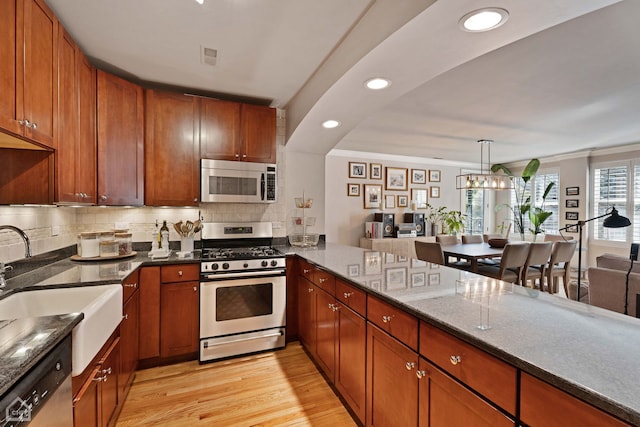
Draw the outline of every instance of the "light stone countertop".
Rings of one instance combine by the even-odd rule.
[[[557,387],[635,425],[640,425],[640,321],[638,319],[538,291],[489,279],[455,269],[359,248],[329,244],[316,248],[278,248],[290,254],[295,254],[424,320]],[[484,330],[479,328],[483,324],[490,327]]]

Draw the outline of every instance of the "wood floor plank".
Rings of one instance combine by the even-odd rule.
[[[285,349],[200,365],[197,361],[188,362],[138,371],[117,423],[117,427],[164,426],[241,426],[261,427],[280,426],[356,426],[347,411],[308,357],[298,342],[288,344]]]

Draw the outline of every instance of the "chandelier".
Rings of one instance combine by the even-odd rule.
[[[491,150],[491,144],[495,141],[487,139],[481,139],[477,141],[480,145],[481,149],[480,165],[481,163],[480,173],[470,173],[456,176],[456,189],[469,190],[509,190],[513,188],[511,180],[508,175],[496,175],[491,172],[491,160],[490,156]],[[487,159],[486,166],[484,161],[485,151],[487,152]]]

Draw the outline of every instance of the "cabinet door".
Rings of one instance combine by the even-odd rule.
[[[366,320],[344,305],[336,303],[336,365],[334,379],[335,385],[343,398],[363,424],[365,419],[365,386],[366,364]]]
[[[367,426],[396,426],[401,427],[416,426],[418,421],[418,380],[416,376],[416,370],[418,366],[418,357],[416,353],[372,324],[367,324],[367,377],[366,381],[367,399]]]
[[[200,121],[200,136],[201,158],[209,159],[230,160],[240,160],[240,138],[239,134],[240,124],[240,104],[235,102],[223,101],[205,98],[201,98]]]
[[[299,285],[298,288],[298,324],[300,339],[308,351],[313,355],[315,354],[315,344],[316,340],[315,335],[315,294],[320,290],[303,276],[298,276]]]
[[[61,202],[82,202],[76,184],[76,176],[80,168],[79,161],[77,154],[79,131],[78,115],[79,107],[78,103],[79,97],[77,92],[78,86],[78,78],[77,57],[79,50],[70,35],[60,25],[58,40],[58,69],[59,87],[58,120],[58,142],[55,156],[56,180],[55,187],[56,201]]]
[[[243,152],[240,153],[241,159],[245,161],[253,162],[276,163],[276,109],[268,107],[246,104],[242,104],[241,111],[241,135]]]
[[[102,360],[100,368],[100,374],[102,377],[100,384],[100,399],[101,425],[107,427],[118,405],[118,382],[120,362],[120,339],[117,337],[112,346],[107,352]]]
[[[139,348],[139,340],[138,336],[139,322],[139,292],[135,292],[125,304],[123,308],[123,320],[120,326],[120,348],[121,356],[120,377],[118,381],[119,387],[118,395],[120,401],[122,401],[133,378],[137,367]]]
[[[58,23],[56,17],[43,0],[24,0],[23,31],[24,58],[22,64],[18,63],[18,75],[20,75],[20,69],[23,64],[23,114],[25,119],[30,121],[30,125],[25,127],[25,136],[31,139],[49,146],[54,146],[57,105],[58,84],[57,75],[57,51]],[[19,39],[18,46],[22,46]]]
[[[87,381],[86,386],[74,400],[73,404],[74,420],[74,427],[100,427],[99,408],[100,401],[99,398],[99,382],[93,379],[98,376],[99,366],[92,374]]]
[[[197,206],[199,198],[200,178],[198,134],[199,121],[198,97],[159,91],[147,90],[145,111],[146,121],[145,148],[145,204],[151,206]]]
[[[139,344],[139,360],[160,357],[160,266],[153,267],[145,267],[140,270],[140,279],[139,277],[140,291]]]
[[[161,285],[161,302],[160,353],[161,357],[169,357],[197,353],[199,344],[199,282],[183,282],[181,283],[165,283]]]
[[[478,396],[425,360],[421,358],[418,374],[419,379],[419,426],[426,427],[470,426],[501,427],[513,426],[516,424],[493,406]]]
[[[335,298],[319,288],[315,293],[316,295],[315,302],[316,306],[315,310],[316,316],[315,331],[316,341],[316,361],[323,370],[329,379],[333,381],[335,366],[335,343],[336,339],[335,328]]]
[[[97,75],[98,159],[98,205],[143,205],[143,194],[144,172],[143,164],[144,146],[143,136],[144,130],[144,104],[142,88],[134,84],[102,71],[98,71]]]
[[[76,188],[81,195],[80,199],[84,203],[96,204],[97,176],[96,164],[97,158],[96,125],[96,69],[80,51],[77,56],[79,105],[78,110],[78,140],[76,156]]]
[[[0,2],[0,59],[0,94],[0,127],[16,134],[22,134],[22,126],[17,122],[22,119],[21,114],[22,110],[18,111],[18,92],[22,98],[22,79],[17,76],[17,67],[18,55],[22,58],[22,49],[17,49],[17,40],[18,36],[17,29],[17,11],[18,0],[4,0]]]

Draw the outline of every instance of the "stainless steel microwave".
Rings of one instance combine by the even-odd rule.
[[[277,168],[275,164],[256,163],[250,162],[201,159],[201,202],[241,203],[273,203],[277,201]]]

